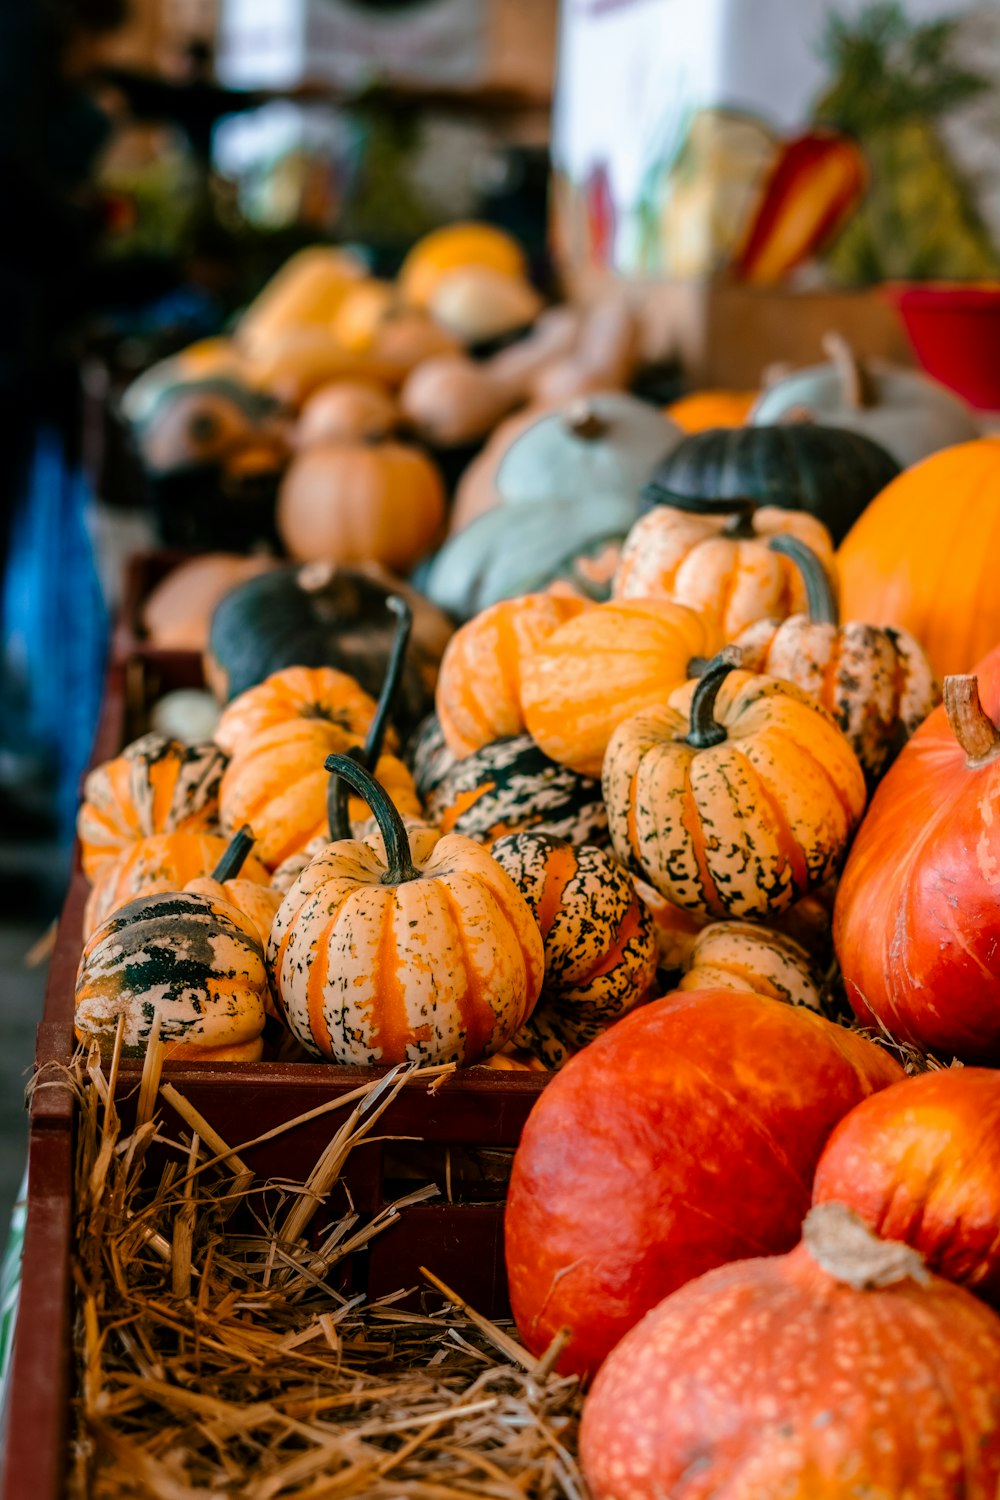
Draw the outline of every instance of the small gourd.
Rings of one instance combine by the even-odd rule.
[[[695,936],[681,966],[684,973],[677,986],[678,990],[734,989],[766,995],[793,1005],[800,1005],[823,1014],[824,1010],[820,989],[813,972],[808,953],[799,943],[777,931],[747,921],[711,922]]]
[[[266,945],[274,915],[281,901],[281,892],[270,885],[242,877],[241,872],[255,841],[249,826],[245,826],[236,833],[210,875],[196,877],[185,885],[184,890],[204,896],[215,902],[228,902],[239,910],[251,923],[258,934],[262,947]]]

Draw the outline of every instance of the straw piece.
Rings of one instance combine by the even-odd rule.
[[[536,1371],[538,1362],[515,1340],[505,1333],[496,1325],[475,1311],[452,1289],[425,1267],[421,1266],[420,1272],[448,1301],[461,1310],[480,1331],[505,1355],[531,1373]]]
[[[217,1156],[216,1159],[221,1166],[231,1164],[252,1180],[254,1173],[240,1157],[209,1124],[193,1105],[170,1083],[165,1083],[160,1086],[159,1092],[192,1130],[196,1131]]]

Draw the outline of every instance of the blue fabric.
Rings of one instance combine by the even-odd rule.
[[[45,428],[39,434],[25,492],[14,516],[3,593],[3,639],[7,681],[13,692],[5,693],[8,711],[20,702],[22,723],[17,728],[29,747],[46,756],[55,772],[58,826],[66,843],[72,840],[80,779],[86,767],[100,706],[109,634],[108,615],[100,584],[87,519],[93,505],[93,494],[81,469],[68,465],[62,441],[56,429]]]

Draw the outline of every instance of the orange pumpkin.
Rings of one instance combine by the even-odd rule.
[[[430,303],[440,282],[450,272],[460,267],[483,266],[514,277],[524,277],[526,270],[524,255],[515,241],[503,231],[487,223],[471,221],[453,223],[424,235],[409,251],[400,269],[397,282],[401,298],[412,306],[426,308]]]
[[[173,569],[152,589],[142,608],[142,626],[151,643],[164,649],[202,651],[207,643],[211,618],[216,606],[225,594],[245,581],[277,566],[276,559],[266,556],[241,556],[222,553],[212,553],[192,558]]]
[[[372,442],[319,442],[298,454],[286,472],[278,498],[277,529],[290,555],[298,560],[337,563],[375,561],[391,569],[407,572],[434,544],[444,527],[446,493],[436,465],[419,449],[392,441]]]
[[[321,386],[308,397],[302,409],[293,434],[294,448],[301,450],[324,442],[349,442],[383,438],[396,427],[399,415],[395,400],[384,388],[370,381],[345,379]]]
[[[256,736],[278,725],[300,720],[326,723],[339,729],[351,740],[361,740],[368,731],[376,712],[376,703],[349,674],[327,667],[296,667],[278,671],[232,700],[224,710],[215,731],[215,741],[230,755],[245,749]]]
[[[737,391],[721,389],[710,389],[692,393],[673,402],[664,409],[664,414],[672,419],[686,432],[691,433],[720,428],[734,428],[744,426],[752,408],[760,393],[756,391]]]
[[[555,598],[546,594],[529,594],[492,605],[461,627],[449,641],[442,659],[436,691],[436,709],[447,746],[456,756],[465,756],[499,738],[520,734],[525,727],[520,704],[520,686],[523,663],[561,623],[576,616],[587,606],[583,600],[566,597]]]
[[[87,775],[77,825],[83,870],[92,881],[101,868],[138,840],[157,833],[208,831],[218,822],[218,792],[227,757],[212,743],[190,745],[158,734],[148,734],[130,744],[120,755],[98,766]]]
[[[476,844],[457,836],[441,838],[429,829],[409,836],[383,789],[352,759],[334,754],[327,767],[365,799],[380,827],[384,858],[373,842],[342,841],[329,844],[290,887],[274,922],[267,954],[275,988],[291,1030],[311,1053],[345,1064],[398,1063],[414,1059],[471,1064],[503,1047],[530,1015],[541,987],[543,968],[542,938],[528,907],[498,863]]]
[[[994,587],[989,563],[1000,543],[1000,439],[986,438],[949,447],[904,471],[873,500],[842,542],[837,558],[841,579],[841,606],[844,617],[909,631],[922,645],[938,678],[968,671],[1000,640],[1000,593]]]
[[[140,839],[98,871],[84,912],[84,934],[87,938],[118,909],[138,896],[162,892],[180,892],[193,880],[211,874],[228,849],[228,839],[216,834],[181,831],[155,834]],[[242,871],[245,878],[266,886],[270,876],[258,859],[251,855],[244,862]]]
[[[605,758],[602,782],[613,846],[619,857],[677,906],[720,917],[761,918],[783,910],[835,872],[865,808],[866,793],[863,772],[846,738],[822,709],[792,684],[735,670],[731,656],[723,652],[700,678],[672,696],[669,706],[624,720],[613,733]]]
[[[556,629],[522,667],[521,707],[528,731],[547,756],[582,775],[599,777],[608,743],[616,726],[629,716],[658,705],[687,678],[690,660],[713,655],[721,643],[716,624],[690,608],[664,600],[631,599],[610,602],[585,610]]]
[[[781,620],[806,610],[806,588],[793,561],[769,549],[768,540],[779,534],[792,535],[807,545],[818,556],[835,590],[836,576],[832,540],[824,525],[812,515],[748,501],[713,502],[711,512],[703,509],[705,502],[693,502],[697,515],[672,504],[655,506],[633,526],[626,539],[612,585],[613,599],[666,598],[710,615],[727,641],[761,618]]]
[[[801,1243],[787,1255],[741,1261],[709,1272],[668,1297],[614,1349],[596,1379],[581,1421],[581,1457],[592,1500],[703,1500],[710,1496],[771,1500],[837,1500],[865,1496],[897,1500],[994,1500],[1000,1484],[1000,1318],[963,1289],[930,1274],[908,1246],[879,1240],[842,1204],[828,1203],[807,1214]]]

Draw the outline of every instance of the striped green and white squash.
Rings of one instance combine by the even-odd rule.
[[[606,852],[592,845],[577,846],[534,830],[498,839],[490,851],[520,891],[538,922],[544,943],[545,971],[540,1001],[514,1041],[553,1068],[557,1068],[647,997],[656,975],[657,945],[652,918],[627,872]]]
[[[543,753],[528,734],[497,740],[456,762],[426,797],[425,812],[446,833],[458,833],[487,845],[502,836],[532,828],[575,843],[610,844],[607,815],[599,783],[556,763]]]
[[[120,908],[93,933],[83,950],[76,983],[75,1020],[77,1035],[82,1041],[97,1040],[104,1052],[113,1048],[120,1017],[124,1016],[123,1046],[127,1055],[142,1055],[159,1018],[159,1036],[166,1045],[166,1056],[227,1060],[253,1060],[261,1056],[267,976],[263,948],[252,921],[229,902],[187,892],[159,892],[133,900]]]

